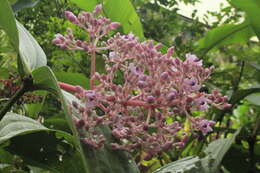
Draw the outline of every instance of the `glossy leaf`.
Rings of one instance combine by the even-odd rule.
[[[166,165],[153,172],[154,173],[174,173],[178,172],[193,173],[205,173],[201,166],[201,163],[199,158],[197,157],[187,157],[185,158],[184,158]]]
[[[251,25],[259,40],[260,40],[260,24],[259,20],[260,12],[260,1],[256,0],[247,0],[246,2],[243,0],[231,0],[230,2],[236,7],[244,11],[246,14],[249,20],[250,24]]]
[[[78,162],[78,153],[72,148],[73,144],[73,138],[70,134],[60,131],[49,129],[45,127],[38,122],[34,120],[24,116],[12,113],[7,113],[1,121],[0,124],[0,144],[5,144],[3,148],[11,153],[18,155],[22,157],[26,163],[45,168],[54,172],[60,172],[69,173],[73,171],[76,171],[80,173],[84,173],[80,167],[80,162]],[[59,161],[59,156],[63,156],[63,160]],[[68,167],[67,165],[68,163],[72,164]]]
[[[17,26],[19,33],[19,52],[21,60],[21,62],[23,65],[23,69],[25,72],[26,73],[30,73],[35,69],[47,65],[47,61],[46,56],[44,52],[40,46],[30,33],[26,30],[22,24],[17,21]]]
[[[84,154],[76,128],[73,123],[72,118],[69,112],[67,105],[67,103],[62,92],[61,91],[57,83],[56,77],[50,68],[46,66],[42,67],[41,67],[33,71],[32,76],[33,74],[34,83],[35,85],[38,89],[47,90],[51,92],[56,94],[60,99],[62,104],[63,112],[64,110],[65,117],[70,128],[73,134],[74,138],[74,142],[76,146],[76,147],[79,151],[81,160],[80,158],[79,163],[80,161],[83,165],[82,171],[83,170],[87,173],[89,172],[89,167],[85,157]]]
[[[205,36],[197,42],[196,46],[195,47],[195,51],[199,52],[203,54],[207,53],[210,50],[217,47],[230,44],[239,43],[246,43],[254,34],[248,22],[244,22],[238,25],[234,24],[227,24],[213,29],[207,32]]]
[[[15,19],[11,8],[8,1],[6,0],[0,0],[0,5],[1,3],[0,10],[0,28],[1,28],[6,32],[9,37],[11,42],[17,51],[18,51],[19,46],[19,42],[18,31],[16,25]]]
[[[140,38],[144,38],[142,26],[139,18],[130,0],[70,0],[75,3],[81,8],[88,11],[92,11],[94,8],[98,3],[102,3],[103,5],[103,11],[105,16],[116,22],[120,22],[122,26],[124,33],[128,34],[126,33],[132,32]]]
[[[254,93],[256,94],[252,94],[246,97],[246,101],[247,100],[251,103],[255,105],[256,105],[260,106],[260,93]]]
[[[139,18],[130,0],[103,0],[104,7],[104,11],[105,15],[111,19],[113,21],[120,22],[122,25],[124,33],[127,33],[132,32],[140,38],[144,38],[142,26]]]
[[[79,73],[63,72],[54,72],[56,77],[58,81],[67,83],[73,85],[78,85],[84,88],[88,88],[89,84],[89,79],[87,78],[83,75]]]

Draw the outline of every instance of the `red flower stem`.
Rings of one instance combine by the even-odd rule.
[[[170,103],[166,105],[158,104],[159,105],[149,104],[143,101],[139,100],[134,99],[136,100],[121,101],[117,102],[117,103],[127,106],[140,106],[146,108],[154,108],[163,107],[167,106],[167,107],[176,105],[179,101],[177,100]],[[76,91],[76,86],[71,85],[66,83],[60,82],[58,82],[59,85],[61,89],[62,89],[69,92],[75,93]],[[106,112],[108,110],[102,105],[100,108],[104,111]]]
[[[76,91],[76,86],[71,85],[66,83],[60,82],[58,82],[58,84],[60,87],[62,89],[66,91],[75,93]]]
[[[95,51],[92,51],[91,56],[91,67],[90,82],[90,88],[91,90],[94,89],[94,82],[93,77],[96,71],[96,56]]]

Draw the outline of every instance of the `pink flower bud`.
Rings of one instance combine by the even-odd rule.
[[[147,86],[146,82],[145,82],[141,80],[139,82],[138,80],[137,86],[141,89],[145,88]]]
[[[120,23],[116,22],[112,22],[109,26],[110,31],[111,30],[113,30],[117,29],[120,25]]]
[[[171,57],[173,55],[174,51],[174,47],[170,47],[167,51],[167,57]]]
[[[71,21],[70,22],[74,24],[78,24],[78,20],[76,16],[71,12],[69,11],[65,11],[64,14],[67,19]]]
[[[158,43],[157,46],[156,44],[154,48],[158,50],[162,47],[162,43]]]
[[[80,119],[82,120],[78,120],[76,124],[77,129],[79,129],[83,128],[85,124],[84,120]]]
[[[52,43],[57,45],[62,44],[62,41],[61,40],[56,38],[56,39],[53,40]]]
[[[95,8],[93,12],[93,13],[98,14],[102,11],[102,4],[98,4]]]
[[[147,103],[151,104],[155,102],[155,98],[152,96],[148,96],[147,99]]]
[[[164,72],[160,74],[162,75],[160,76],[162,80],[166,80],[170,77],[169,76],[168,72]]]

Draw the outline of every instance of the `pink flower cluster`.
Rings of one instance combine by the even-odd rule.
[[[91,38],[89,42],[76,41],[71,37],[72,31],[66,36],[56,35],[55,44],[64,48],[84,50],[92,56],[97,52],[102,52],[104,50],[109,50],[109,55],[103,54],[106,64],[105,68],[107,73],[103,74],[95,73],[91,80],[97,83],[91,90],[87,90],[77,87],[75,95],[84,103],[84,107],[74,102],[73,107],[77,109],[82,118],[75,120],[75,122],[79,131],[87,131],[90,135],[82,139],[83,142],[96,148],[101,147],[105,141],[104,137],[95,130],[99,125],[104,124],[109,125],[112,131],[112,135],[118,139],[119,143],[112,143],[111,148],[116,149],[125,150],[130,152],[137,150],[144,152],[145,154],[141,159],[149,160],[154,156],[175,147],[183,147],[192,133],[199,133],[206,135],[211,132],[214,122],[207,120],[202,117],[192,117],[192,111],[207,111],[211,105],[222,109],[228,107],[227,99],[215,90],[211,93],[206,93],[201,91],[201,87],[204,81],[209,78],[214,67],[204,68],[201,60],[192,54],[187,54],[184,61],[177,57],[171,57],[174,53],[174,48],[172,47],[164,54],[159,51],[162,45],[160,43],[155,45],[152,41],[141,42],[131,33],[127,35],[116,34],[105,42],[99,44],[95,41],[95,46],[91,45],[91,40],[98,40],[105,35],[112,29],[116,29],[119,25],[118,23],[110,23],[109,19],[95,15],[101,11],[101,6],[98,5],[93,13],[82,12],[77,18],[70,12],[66,12],[65,15],[71,22],[85,29]],[[184,130],[184,122],[188,120],[191,123],[188,131]],[[104,115],[98,116],[95,112],[96,107],[103,110]]]

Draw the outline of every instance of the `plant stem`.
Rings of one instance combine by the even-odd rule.
[[[58,82],[58,84],[60,87],[60,88],[65,90],[66,91],[75,93],[76,91],[76,86],[71,85],[66,83],[60,82]]]
[[[90,88],[91,90],[94,89],[94,80],[92,79],[96,71],[96,55],[94,51],[91,53],[91,67],[90,82]]]
[[[16,101],[23,96],[26,92],[34,89],[33,82],[33,80],[31,76],[28,76],[23,79],[23,84],[21,88],[14,94],[4,106],[2,110],[0,110],[0,121],[4,116],[11,108]]]
[[[15,95],[12,96],[9,100],[4,106],[2,110],[0,112],[0,121],[4,116],[11,108],[14,103],[27,91],[25,87],[23,87],[19,89],[15,94]]]

